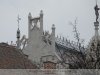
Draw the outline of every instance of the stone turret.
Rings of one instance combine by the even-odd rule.
[[[31,22],[32,18],[31,13],[29,13],[28,18],[28,38],[30,38],[31,34],[30,35],[31,31],[32,21]]]

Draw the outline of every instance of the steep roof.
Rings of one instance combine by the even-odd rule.
[[[67,47],[57,43],[55,44],[56,50],[57,52],[60,57],[61,57],[62,54],[63,56],[66,55],[69,57],[73,57],[72,56],[76,57],[81,58],[81,57],[84,53],[81,52],[72,48]],[[65,57],[65,59],[66,59],[66,58]],[[67,59],[68,59],[68,58],[67,57]]]
[[[0,69],[35,69],[38,67],[32,63],[25,54],[22,54],[24,53],[20,50],[16,49],[16,47],[9,45],[5,43],[0,43]]]
[[[76,68],[74,69],[82,67],[84,66],[84,61],[83,60],[85,57],[84,53],[81,52],[72,48],[64,46],[60,44],[57,43],[55,44],[57,53],[61,59],[61,61],[60,61],[63,65],[65,67],[64,63],[65,64],[68,64],[70,66],[68,67],[72,69]]]

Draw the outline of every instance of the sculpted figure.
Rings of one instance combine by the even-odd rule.
[[[100,7],[99,9],[97,4],[94,8],[95,9],[96,21],[97,22],[98,22],[99,14]]]

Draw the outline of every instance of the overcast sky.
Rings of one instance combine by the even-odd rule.
[[[95,16],[94,7],[96,3],[95,0],[0,0],[0,33],[0,42],[7,42],[14,41],[15,43],[16,39],[17,22],[17,18],[18,14],[20,15],[21,19],[20,23],[21,37],[23,34],[27,35],[28,27],[27,29],[28,23],[28,14],[30,11],[33,17],[39,16],[40,10],[43,10],[44,16],[44,30],[48,30],[51,31],[51,28],[52,24],[55,24],[56,28],[56,35],[60,35],[65,37],[71,40],[74,40],[73,27],[70,25],[69,24],[70,20],[73,23],[77,16],[78,20],[78,26],[77,24],[78,29],[79,33],[80,31],[80,35],[82,39],[85,39],[85,43],[88,43],[91,38],[94,34],[94,26]],[[100,1],[98,0],[98,4],[100,8]]]

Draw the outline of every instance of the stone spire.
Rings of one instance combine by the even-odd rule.
[[[40,29],[42,35],[43,33],[43,11],[41,9],[40,14]]]
[[[99,11],[98,13],[99,9],[97,3],[94,9],[95,11],[95,13],[96,19],[94,23],[95,30],[95,34],[91,41],[90,40],[89,52],[88,50],[86,59],[89,60],[89,61],[92,66],[92,68],[94,68],[98,69],[99,67],[100,60],[99,62],[100,56],[100,37],[98,32],[99,28],[99,20],[98,22],[99,15]],[[92,61],[92,62],[91,63],[91,61]]]
[[[31,32],[32,20],[31,22],[32,18],[31,13],[29,13],[28,18],[28,37],[29,39],[31,35],[30,32]]]
[[[53,23],[52,28],[52,46],[54,52],[55,50],[55,25]]]
[[[98,33],[99,27],[98,29],[99,25],[98,19],[99,17],[99,12],[100,8],[98,8],[97,1],[96,2],[96,6],[94,7],[96,19],[96,22],[94,22],[95,30],[95,38],[98,39],[99,34]]]
[[[18,14],[18,20],[17,19],[18,25],[17,36],[16,34],[17,38],[17,48],[20,49],[20,31],[19,26],[19,22],[21,19],[21,17],[20,19]]]

